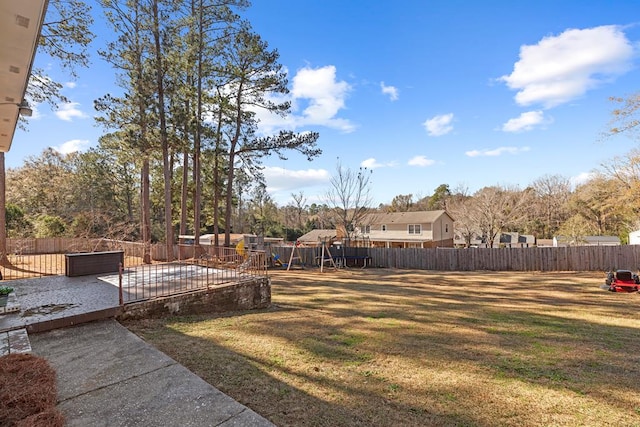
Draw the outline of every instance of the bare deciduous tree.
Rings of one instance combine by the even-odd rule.
[[[560,175],[545,175],[532,183],[532,187],[535,192],[536,197],[532,212],[534,212],[536,217],[543,220],[542,229],[541,238],[552,238],[557,231],[561,223],[565,221],[568,217],[567,203],[571,192],[571,185],[569,179]]]
[[[636,138],[640,136],[640,92],[637,92],[627,97],[611,97],[610,100],[620,106],[612,111],[612,117],[610,121],[610,127],[604,136],[607,137],[614,136],[620,134],[625,134],[633,138]]]
[[[326,195],[326,199],[327,203],[331,208],[336,219],[336,225],[344,235],[348,243],[354,236],[356,226],[360,225],[366,214],[370,211],[372,203],[372,198],[370,192],[370,183],[371,171],[366,168],[360,168],[357,172],[348,168],[344,168],[339,160],[336,169],[336,174],[331,178],[330,183],[331,186]]]
[[[517,187],[507,188],[496,186],[492,187],[485,187],[474,194],[474,202],[471,215],[486,241],[488,247],[493,247],[495,239],[499,237],[501,233],[523,219],[530,206],[531,198],[531,190],[520,191]]]
[[[479,227],[474,218],[473,212],[474,202],[473,198],[468,193],[468,189],[461,187],[453,192],[451,196],[446,200],[445,207],[446,211],[451,215],[454,220],[454,230],[456,234],[464,239],[466,247],[470,247],[472,239],[479,236],[481,233]]]
[[[304,195],[303,190],[298,193],[292,193],[291,195],[294,203],[294,207],[296,216],[296,227],[302,230],[303,224],[302,219],[303,213],[306,207],[307,199]]]
[[[570,200],[570,206],[573,213],[582,216],[590,225],[590,229],[597,234],[601,235],[610,234],[617,234],[623,225],[623,218],[627,209],[626,203],[620,201],[625,199],[624,198],[620,187],[616,181],[601,174],[597,175],[576,189]]]

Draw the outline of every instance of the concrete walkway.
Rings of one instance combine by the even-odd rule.
[[[65,414],[67,426],[132,426],[199,426],[274,426],[269,421],[221,392],[119,324],[113,317],[119,310],[117,288],[92,276],[74,278],[56,276],[11,282],[21,307],[20,312],[0,315],[0,337],[24,336],[28,330],[27,351],[47,359],[57,373],[58,385],[58,408]]]
[[[114,320],[104,320],[73,327],[55,330],[30,336],[32,352],[47,359],[58,374],[58,408],[65,414],[68,426],[270,426],[273,424],[216,389],[166,355],[146,343]]]

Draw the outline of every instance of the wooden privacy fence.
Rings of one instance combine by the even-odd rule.
[[[144,244],[139,242],[132,242],[117,240],[98,238],[89,239],[85,238],[7,238],[7,254],[18,255],[51,254],[57,254],[114,250],[122,250],[126,252],[127,256],[142,258],[144,251]],[[150,249],[152,260],[167,260],[167,254],[166,245],[161,243],[151,244]],[[177,244],[174,248],[174,259],[178,256]]]
[[[620,246],[537,247],[523,248],[470,248],[466,249],[438,248],[366,248],[367,253],[371,260],[369,265],[373,267],[387,268],[433,270],[444,271],[470,271],[479,270],[502,271],[604,271],[620,269],[629,269],[635,271],[640,269],[640,245],[624,245]],[[295,265],[318,266],[319,248],[297,247],[295,257]],[[280,260],[285,262],[289,260],[293,247],[289,246],[272,247],[272,255],[278,255]],[[361,256],[364,248],[344,248],[344,252],[331,251],[334,258],[341,255],[349,256],[352,250]]]
[[[6,250],[8,254],[24,255],[39,254],[56,254],[68,252],[72,252],[91,251],[93,247],[99,239],[71,238],[7,238]]]
[[[615,246],[538,247],[520,248],[472,248],[464,249],[442,248],[354,248],[329,249],[334,258],[342,256],[360,258],[364,255],[370,257],[369,266],[384,268],[415,269],[447,271],[469,271],[480,270],[503,271],[604,271],[620,269],[640,270],[640,245]],[[60,238],[7,239],[7,253],[15,255],[44,254],[56,254],[93,251],[124,250],[126,257],[141,258],[145,248],[142,243],[102,239]],[[318,266],[322,248],[308,247],[297,247],[293,263],[309,266]],[[287,262],[290,258],[293,246],[273,246],[267,256],[278,255],[280,262]],[[150,247],[153,260],[166,260],[166,244],[154,244]],[[174,248],[174,258],[178,260],[179,254],[177,244]]]

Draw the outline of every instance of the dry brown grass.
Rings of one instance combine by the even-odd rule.
[[[128,323],[128,327],[219,389],[280,426],[625,426],[640,425],[640,320],[638,312],[640,294],[612,294],[601,289],[603,274],[483,272],[463,273],[385,270],[370,269],[320,273],[316,270],[272,272],[272,309],[225,316],[181,317]]]

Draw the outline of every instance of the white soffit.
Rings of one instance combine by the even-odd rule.
[[[19,114],[19,106],[22,102],[25,94],[47,5],[48,0],[0,0],[0,152],[6,152],[10,149]]]

